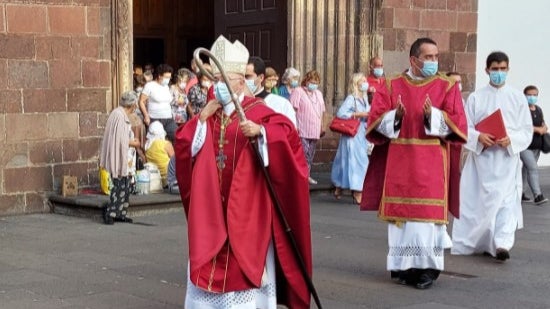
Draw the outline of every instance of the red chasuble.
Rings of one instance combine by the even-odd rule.
[[[238,126],[239,121],[235,112],[229,119],[220,112],[207,120],[207,133],[204,145],[195,157],[191,159],[191,146],[198,119],[197,115],[177,131],[175,144],[177,177],[188,222],[189,255],[190,263],[190,279],[197,287],[212,292],[222,293],[260,287],[269,241],[273,239],[276,261],[278,302],[292,308],[309,308],[310,294],[280,220],[273,206],[261,168],[248,139],[241,132]],[[299,250],[305,262],[308,274],[312,274],[309,199],[308,170],[298,134],[293,125],[284,115],[278,114],[269,109],[261,99],[246,97],[242,103],[247,119],[264,126],[267,135],[269,158],[268,170],[283,210],[296,239]],[[224,141],[220,149],[221,122],[227,123]],[[218,165],[221,158],[224,164]]]
[[[442,223],[448,223],[447,210],[457,217],[459,208],[458,201],[460,151],[455,151],[467,138],[467,123],[459,90],[453,81],[443,76],[439,75],[420,81],[413,80],[405,73],[388,81],[386,87],[382,87],[374,96],[368,121],[367,138],[376,145],[371,157],[364,184],[361,210],[378,210],[380,219],[395,222],[412,221]],[[445,123],[454,132],[443,139],[425,134],[423,106],[428,94],[432,105],[443,112]],[[399,95],[406,111],[402,121],[400,133],[397,139],[389,139],[375,130],[387,112],[396,108]]]

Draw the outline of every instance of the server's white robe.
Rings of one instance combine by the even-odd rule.
[[[520,152],[528,147],[531,141],[533,132],[532,120],[525,96],[519,91],[506,85],[500,88],[488,85],[471,94],[467,101],[465,109],[468,122],[468,141],[463,147],[469,151],[462,171],[460,185],[460,219],[455,219],[453,223],[452,235],[453,245],[450,254],[469,254],[487,252],[495,256],[497,247],[510,250],[514,243],[515,230],[523,227],[523,218],[521,205],[522,182]],[[478,139],[480,132],[475,129],[475,125],[500,108],[505,126],[511,144],[505,148],[496,145],[485,149]]]

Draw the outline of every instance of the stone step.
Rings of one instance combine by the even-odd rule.
[[[51,207],[53,213],[72,216],[84,217],[99,221],[102,221],[102,209],[109,201],[109,196],[95,193],[87,193],[74,196],[51,195],[49,199]],[[159,193],[153,193],[146,195],[131,195],[128,213],[128,217],[138,217],[161,213],[174,212],[181,212],[183,215],[183,206],[179,194]],[[318,181],[318,184],[310,185],[310,192],[319,192],[332,190],[333,187],[330,181],[330,173],[312,173],[312,177]]]
[[[85,217],[100,221],[102,220],[102,209],[109,201],[109,196],[101,194],[82,194],[75,196],[69,196],[53,195],[49,197],[50,204],[53,212],[58,214],[81,217]],[[136,217],[169,212],[183,212],[183,208],[180,196],[176,194],[162,193],[155,193],[144,195],[130,195],[130,204],[128,210],[128,217]]]

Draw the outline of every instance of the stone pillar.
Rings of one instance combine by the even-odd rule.
[[[289,66],[295,67],[303,74],[312,69],[319,71],[322,79],[322,90],[329,107],[337,105],[339,101],[344,99],[347,93],[347,82],[351,73],[359,71],[365,72],[368,67],[368,61],[372,56],[382,55],[382,35],[377,33],[378,17],[383,0],[344,0],[340,1],[334,0],[317,1],[313,0],[305,0],[301,1],[288,1],[288,27],[289,31],[288,42],[289,49],[288,56]]]
[[[112,86],[112,108],[117,106],[121,93],[133,89],[133,21],[132,16],[133,0],[112,0],[112,23],[113,27],[112,32],[112,57],[113,63]]]
[[[288,65],[294,67],[304,74],[313,69],[317,70],[321,76],[321,88],[326,102],[327,112],[325,116],[325,124],[329,123],[340,104],[347,95],[347,86],[351,74],[359,71],[367,73],[368,60],[375,55],[382,56],[382,35],[377,32],[378,18],[383,0],[303,0],[301,1],[288,1]],[[322,139],[319,144],[315,162],[328,162],[332,161],[339,137],[328,132],[328,136]]]

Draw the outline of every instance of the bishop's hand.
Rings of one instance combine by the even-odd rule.
[[[202,109],[200,114],[199,117],[200,121],[203,123],[209,118],[213,115],[215,114],[218,109],[222,108],[222,106],[216,99],[212,99],[214,100],[209,101],[206,106]]]
[[[257,136],[261,134],[261,126],[252,121],[248,120],[246,120],[241,122],[240,123],[239,125],[241,130],[246,137],[253,137]]]

